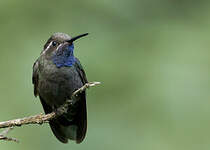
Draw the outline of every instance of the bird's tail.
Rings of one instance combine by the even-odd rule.
[[[63,143],[67,143],[68,141],[68,139],[77,141],[75,142],[77,143],[81,143],[85,137],[87,128],[87,118],[86,103],[85,92],[84,92],[79,95],[80,98],[75,105],[75,108],[69,111],[68,113],[61,116],[56,119],[50,121],[49,123],[52,130],[57,139]],[[52,112],[52,109],[40,98],[46,114]]]

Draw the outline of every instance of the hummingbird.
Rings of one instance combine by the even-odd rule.
[[[41,103],[46,114],[56,110],[59,107],[66,102],[67,99],[70,99],[73,92],[81,87],[88,82],[85,72],[78,58],[74,57],[74,41],[80,38],[88,35],[88,33],[83,34],[73,37],[73,38],[67,34],[63,33],[54,33],[47,41],[38,59],[34,62],[33,69],[32,82],[34,86],[34,93],[35,97],[39,96]],[[77,101],[76,102],[71,109],[67,111],[67,113],[63,114],[57,118],[49,121],[49,124],[53,133],[58,140],[63,143],[68,143],[68,140],[72,140],[77,143],[81,143],[84,139],[86,134],[87,126],[87,120],[86,97],[86,92],[84,91],[73,98]]]

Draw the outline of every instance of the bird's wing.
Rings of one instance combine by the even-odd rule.
[[[88,81],[84,70],[78,58],[74,58],[76,59],[76,64],[75,62],[76,68],[82,80],[83,84],[88,83]]]
[[[33,73],[32,78],[32,82],[34,85],[34,95],[37,96],[38,94],[38,89],[37,91],[38,85],[38,78],[39,80],[38,71],[38,61],[37,59],[33,66]]]
[[[81,143],[85,137],[87,128],[87,118],[86,101],[86,93],[85,91],[79,94],[81,95],[77,96],[81,99],[78,102],[77,109],[79,110],[76,115],[74,121],[75,121],[78,128],[77,131],[76,141],[77,143]],[[77,71],[78,72],[81,79],[83,83],[84,84],[88,82],[87,79],[85,72],[81,64],[77,58],[76,59],[76,63],[75,63]]]

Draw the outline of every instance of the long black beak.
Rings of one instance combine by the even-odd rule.
[[[84,36],[87,36],[89,34],[87,33],[83,34],[82,34],[72,38],[66,42],[68,42],[71,43],[76,40]]]

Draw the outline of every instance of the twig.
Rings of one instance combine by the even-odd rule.
[[[19,141],[15,138],[8,137],[5,135],[7,135],[9,131],[13,129],[13,127],[10,127],[6,129],[0,133],[0,140],[13,141],[18,143]]]
[[[69,100],[68,100],[60,107],[55,111],[52,112],[48,114],[42,114],[26,117],[18,119],[11,120],[2,122],[0,122],[0,128],[7,128],[9,129],[7,129],[0,134],[0,140],[14,141],[18,141],[17,140],[13,138],[9,138],[5,136],[5,132],[7,134],[11,128],[11,127],[19,126],[30,124],[39,124],[48,123],[50,119],[51,120],[67,112],[69,108],[70,110],[71,108],[77,100],[76,100],[72,98],[76,96],[79,94],[87,89],[87,88],[100,84],[100,82],[90,82],[88,83],[87,83],[83,86],[74,92]]]

